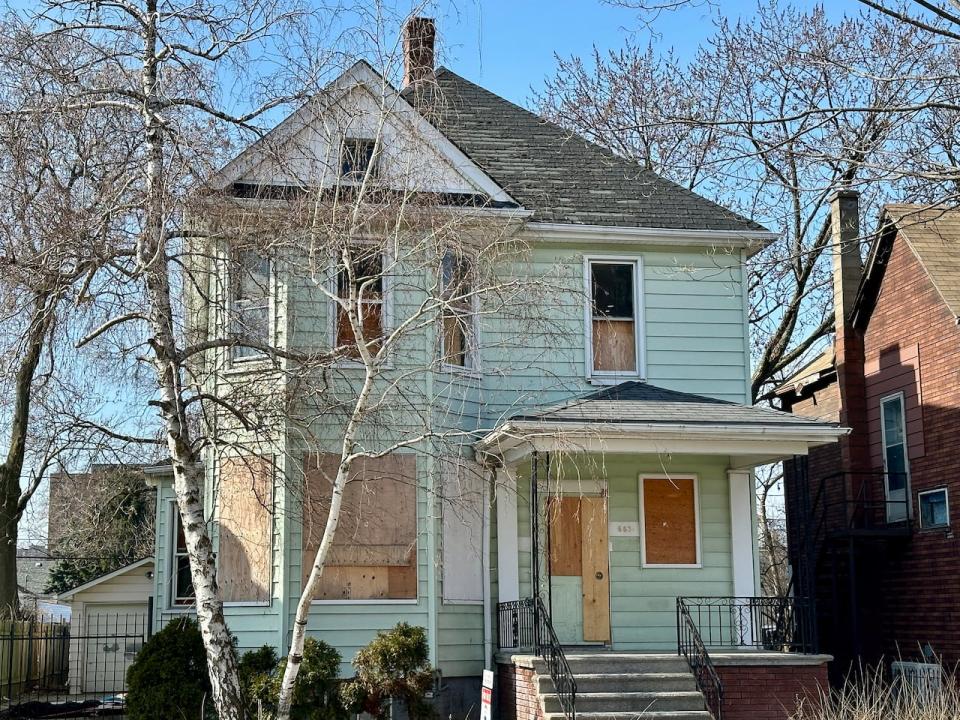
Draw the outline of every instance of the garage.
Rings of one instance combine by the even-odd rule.
[[[70,693],[88,696],[107,696],[123,692],[126,688],[126,672],[147,636],[151,597],[153,589],[154,558],[147,558],[88,582],[59,596],[58,600],[69,604],[72,610],[70,641]]]

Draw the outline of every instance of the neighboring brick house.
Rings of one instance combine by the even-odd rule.
[[[834,290],[838,329],[835,345],[777,390],[784,409],[799,415],[834,421],[853,429],[840,442],[811,449],[809,456],[785,463],[789,547],[797,594],[816,596],[821,649],[837,658],[832,674],[838,680],[854,660],[942,658],[951,665],[960,660],[960,542],[954,535],[952,505],[960,496],[960,342],[960,210],[895,204],[884,208],[877,233],[862,271],[859,267],[857,197],[849,192],[832,197],[831,220],[834,248]]]

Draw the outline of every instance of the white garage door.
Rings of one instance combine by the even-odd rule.
[[[126,687],[126,672],[144,642],[147,619],[147,603],[127,604],[87,604],[84,609],[84,627],[82,632],[84,649],[84,689],[85,693],[108,694],[123,692]]]

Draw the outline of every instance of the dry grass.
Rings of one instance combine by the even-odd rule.
[[[960,691],[955,674],[950,672],[943,672],[943,682],[935,686],[919,690],[908,685],[888,682],[879,670],[853,675],[844,688],[823,696],[815,701],[803,701],[792,716],[792,720],[900,720],[960,720]]]

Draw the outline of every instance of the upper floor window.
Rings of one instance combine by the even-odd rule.
[[[375,152],[375,141],[371,139],[346,138],[341,151],[341,177],[347,180],[358,181],[362,180],[369,170],[372,175],[376,175]]]
[[[909,514],[907,436],[903,393],[899,393],[881,399],[881,430],[883,449],[885,491],[887,504],[887,521],[892,522],[906,520]]]
[[[171,583],[171,604],[177,606],[193,605],[195,601],[195,594],[192,577],[189,558],[181,516],[176,503],[171,503],[170,505],[175,531],[175,544],[173,548]]]
[[[443,305],[441,315],[441,356],[443,364],[468,369],[476,368],[475,313],[475,299],[472,280],[473,266],[469,259],[453,251],[447,251],[443,257],[441,271],[441,286]]]
[[[337,304],[335,345],[345,354],[352,357],[360,357],[359,345],[352,326],[347,307],[355,302],[356,313],[360,323],[364,342],[371,352],[376,352],[383,335],[384,282],[383,273],[383,256],[379,248],[354,248],[350,254],[349,267],[341,266],[337,272],[337,295],[340,300]]]
[[[234,253],[234,260],[231,287],[231,302],[230,306],[232,318],[231,331],[242,343],[233,347],[233,359],[242,359],[261,355],[261,350],[242,344],[246,341],[260,345],[268,345],[270,341],[269,303],[270,295],[270,260],[253,250],[242,250]]]
[[[589,303],[589,355],[591,375],[639,375],[641,371],[640,363],[639,300],[639,260],[589,259],[588,263]]]

